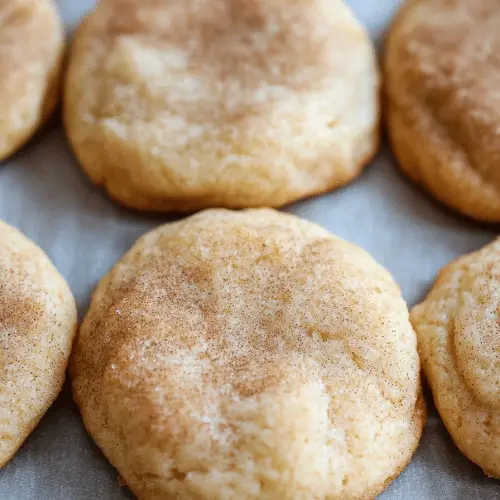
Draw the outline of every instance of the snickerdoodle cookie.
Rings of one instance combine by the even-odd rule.
[[[477,464],[490,476],[500,477],[500,328],[499,317],[500,295],[500,238],[481,250],[452,262],[441,271],[433,288],[424,302],[412,310],[411,318],[418,335],[419,349],[424,369],[432,389],[437,408],[455,443],[468,458]]]
[[[67,134],[77,156],[92,181],[103,186],[113,198],[132,208],[153,211],[188,211],[217,206],[236,208],[259,206],[278,206],[337,187],[353,179],[374,153],[378,143],[379,80],[373,48],[367,34],[341,0],[312,0],[307,2],[282,0],[189,0],[103,0],[83,22],[74,38],[66,81],[64,111]]]
[[[372,499],[405,467],[418,443],[426,413],[421,396],[416,337],[409,320],[407,307],[390,275],[364,251],[337,238],[312,223],[265,208],[240,212],[213,210],[162,227],[142,237],[98,286],[77,340],[71,366],[74,395],[88,430],[129,486],[141,500],[157,498],[197,499],[322,500]]]
[[[73,297],[66,283],[39,248],[14,229],[0,221],[0,468],[4,465],[20,446],[58,395],[63,383],[73,339],[76,332],[76,311]]]
[[[62,26],[54,6],[50,0],[2,0],[0,4],[0,161],[6,159],[26,142],[53,111],[58,101],[59,93],[60,73],[64,44]]]
[[[411,178],[425,187],[438,199],[466,215],[485,221],[500,222],[500,104],[498,90],[500,83],[499,59],[500,49],[500,11],[498,0],[410,0],[397,17],[389,35],[385,58],[387,113],[390,138],[401,167]]]

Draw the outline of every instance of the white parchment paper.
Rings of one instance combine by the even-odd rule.
[[[85,313],[91,293],[97,281],[123,254],[141,234],[171,219],[133,213],[117,206],[88,182],[69,150],[58,117],[20,152],[0,167],[0,218],[17,227],[42,247],[69,282],[77,301],[80,315]],[[318,223],[340,236],[363,247],[392,272],[410,306],[423,297],[439,268],[453,258],[479,248],[494,238],[497,231],[461,218],[434,202],[404,178],[398,171],[390,152],[383,150],[359,179],[344,189],[291,206],[287,210]],[[11,462],[0,471],[0,500],[117,500],[133,498],[117,481],[117,474],[87,436],[67,385],[62,395]],[[430,414],[420,447],[409,466],[381,497],[385,500],[415,500],[430,499],[451,500],[500,500],[500,481],[489,480],[455,448],[438,417],[427,392]],[[351,6],[379,44],[397,5],[397,0],[350,0]],[[58,4],[70,32],[82,14],[93,5],[93,0],[58,0]]]

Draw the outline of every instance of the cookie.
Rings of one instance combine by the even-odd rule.
[[[98,286],[76,342],[71,367],[74,396],[89,432],[138,498],[299,500],[372,499],[406,466],[419,441],[425,414],[420,385],[416,337],[409,321],[407,307],[390,275],[362,250],[335,237],[312,223],[265,208],[239,212],[213,210],[161,227],[142,237]]]
[[[65,87],[64,112],[67,135],[80,162],[92,181],[104,187],[112,198],[129,207],[149,211],[190,211],[213,207],[237,208],[280,205],[336,188],[355,178],[374,153],[378,145],[379,81],[373,47],[364,29],[340,0],[315,0],[304,2],[253,0],[192,0],[188,2],[157,0],[103,0],[81,25],[73,41]]]
[[[60,74],[64,46],[62,24],[51,0],[5,0],[0,3],[0,161],[4,160],[16,151],[29,140],[42,123],[46,120],[55,108],[59,98]]]
[[[8,461],[21,445],[56,398],[61,390],[76,328],[76,308],[70,289],[42,251],[15,229],[0,221],[0,468]]]
[[[467,457],[481,467],[486,474],[500,479],[500,340],[498,313],[500,298],[500,238],[481,250],[456,260],[442,269],[432,289],[424,302],[412,310],[411,319],[418,335],[419,349],[424,370],[432,389],[436,406],[454,442]]]
[[[500,49],[500,13],[497,0],[410,0],[397,17],[390,31],[385,58],[387,118],[390,139],[401,168],[415,181],[423,186],[439,200],[466,215],[482,221],[500,222],[500,171],[497,166],[500,155],[500,107],[498,103],[497,87],[500,83],[497,60]]]

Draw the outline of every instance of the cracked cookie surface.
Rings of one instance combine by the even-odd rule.
[[[241,211],[211,210],[159,228],[142,237],[98,286],[77,340],[71,367],[74,394],[88,430],[138,498],[302,500],[370,499],[380,492],[407,464],[418,443],[425,415],[421,392],[415,334],[409,322],[407,307],[392,277],[363,250],[337,238],[312,223],[268,209]]]
[[[455,443],[468,458],[477,464],[490,476],[500,477],[500,327],[499,319],[500,289],[500,239],[478,251],[461,258],[444,267],[425,301],[412,310],[411,319],[417,333],[423,367],[432,389],[436,405],[445,424]]]

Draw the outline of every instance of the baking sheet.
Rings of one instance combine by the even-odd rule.
[[[0,217],[20,229],[44,249],[68,281],[76,298],[81,316],[85,313],[91,293],[97,281],[133,243],[144,232],[172,219],[167,216],[140,215],[118,207],[87,181],[68,148],[59,120],[55,119],[27,147],[0,168]],[[287,210],[318,223],[340,236],[363,247],[392,272],[410,306],[422,298],[440,267],[455,257],[479,248],[494,238],[496,231],[458,217],[430,199],[400,175],[389,152],[385,148],[356,181],[344,189],[290,206]],[[117,500],[133,498],[129,492],[118,484],[116,472],[108,463],[86,434],[66,384],[62,395],[12,461],[0,471],[0,500],[32,500],[87,499]],[[384,500],[440,499],[445,500],[500,500],[500,482],[488,479],[454,447],[433,407],[429,404],[430,414],[420,447],[409,466],[380,498]],[[378,44],[397,5],[398,0],[350,0],[350,4]],[[58,0],[58,4],[70,32],[84,11],[91,7],[93,0]]]

